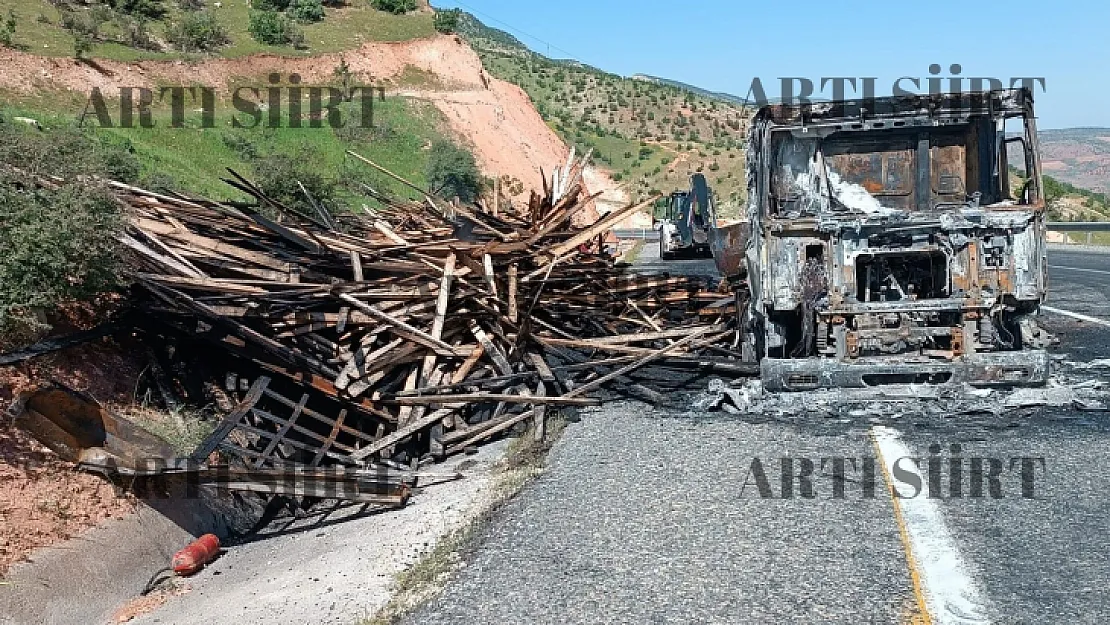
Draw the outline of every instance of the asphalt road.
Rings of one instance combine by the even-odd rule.
[[[525,490],[487,529],[468,563],[440,596],[409,617],[409,623],[931,623],[1101,623],[1110,617],[1110,508],[1105,498],[1110,447],[1110,413],[1040,408],[987,417],[877,417],[815,421],[722,416],[693,410],[657,410],[635,403],[600,408],[569,428],[550,456],[548,472]],[[1110,321],[1110,255],[1051,253],[1052,306]],[[1045,314],[1042,323],[1062,340],[1054,351],[1063,361],[1083,363],[1110,358],[1110,327],[1059,314]],[[936,444],[945,460],[940,497],[892,498],[889,462],[901,455],[928,457]],[[783,457],[796,473],[805,458],[815,461],[814,499],[801,497],[796,479],[789,499],[783,494]],[[971,496],[973,456],[989,478],[992,460],[1000,462],[998,499],[991,496],[988,478],[981,497]],[[834,465],[819,466],[822,458],[857,458],[860,470],[847,469],[844,498],[837,497]],[[947,468],[953,445],[959,445],[962,493],[953,498]],[[1020,457],[1033,460],[1032,498],[1023,498]],[[704,272],[705,261],[667,263],[669,271]],[[761,497],[755,459],[764,468],[771,497]],[[877,458],[876,479],[867,480],[864,458]],[[1107,369],[1088,369],[1090,379],[1106,380]],[[649,243],[642,262],[655,266]],[[908,480],[898,480],[899,493],[909,493]]]

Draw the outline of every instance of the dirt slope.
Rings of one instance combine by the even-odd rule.
[[[387,90],[387,95],[405,95],[430,100],[447,116],[453,129],[471,144],[481,167],[487,175],[509,175],[523,182],[526,189],[539,187],[538,169],[549,172],[553,166],[565,160],[568,148],[540,117],[528,96],[520,88],[489,76],[471,47],[456,36],[440,36],[397,43],[368,43],[355,50],[306,58],[286,58],[269,54],[235,59],[210,59],[194,63],[182,61],[147,61],[128,63],[101,60],[83,64],[70,59],[40,57],[0,47],[0,88],[26,93],[38,90],[67,89],[86,93],[96,86],[109,98],[122,87],[153,87],[161,85],[200,85],[222,89],[232,80],[249,77],[256,81],[267,73],[300,74],[305,85],[333,83],[332,73],[342,58],[361,82],[401,80],[409,67],[416,69],[430,86],[406,90]],[[607,174],[597,171],[589,175],[592,192],[613,189],[617,186]]]

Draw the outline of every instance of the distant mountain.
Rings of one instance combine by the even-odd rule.
[[[1110,128],[1073,128],[1056,130],[1043,130],[1039,132],[1044,173],[1065,182],[1070,183],[1078,187],[1102,193],[1110,193]]]

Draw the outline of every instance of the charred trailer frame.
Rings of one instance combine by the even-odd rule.
[[[1037,385],[1048,377],[1047,339],[1035,321],[1047,287],[1044,198],[1032,96],[1027,90],[1002,90],[985,93],[927,95],[761,108],[753,119],[748,156],[750,236],[744,254],[751,299],[743,320],[746,357],[760,361],[764,385],[771,390],[800,390],[898,383],[965,382],[976,385]],[[1024,170],[1021,189],[1011,189],[1010,155],[1017,155]],[[1018,131],[1007,138],[1007,122]]]

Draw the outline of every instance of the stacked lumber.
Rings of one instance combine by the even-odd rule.
[[[530,426],[542,437],[548,417],[555,411],[599,404],[604,398],[629,396],[656,403],[667,401],[658,383],[639,376],[647,365],[743,373],[751,370],[730,347],[735,336],[736,297],[697,277],[636,274],[606,254],[601,242],[614,223],[655,200],[612,212],[586,227],[573,227],[574,219],[592,199],[584,193],[581,178],[586,159],[569,159],[523,207],[459,206],[437,198],[354,153],[350,154],[419,192],[420,201],[377,195],[381,206],[358,214],[332,214],[308,197],[313,215],[282,206],[235,172],[227,182],[258,199],[257,204],[231,204],[160,194],[116,183],[112,186],[130,210],[130,225],[122,240],[133,252],[134,273],[148,330],[206,350],[206,366],[234,396],[234,406],[195,457],[202,459],[219,450],[255,469],[295,466],[410,467],[467,451],[514,428]]]

